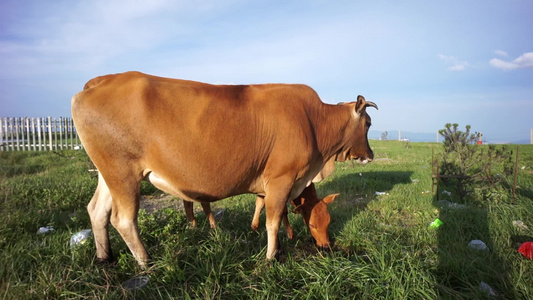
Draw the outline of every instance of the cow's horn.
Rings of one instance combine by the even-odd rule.
[[[367,101],[365,106],[368,107],[373,107],[377,110],[378,110],[378,106],[374,103],[370,101]]]

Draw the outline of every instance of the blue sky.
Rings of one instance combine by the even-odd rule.
[[[449,122],[472,126],[473,130],[483,132],[490,143],[528,140],[533,121],[533,1],[498,0],[482,1],[250,1],[96,0],[56,0],[52,1],[0,0],[0,116],[70,116],[70,97],[83,88],[86,81],[98,75],[134,70],[162,76],[225,84],[272,83],[304,83],[314,88],[326,103],[353,101],[359,93],[378,104],[379,111],[371,110],[374,131],[398,130],[416,132],[435,132]]]

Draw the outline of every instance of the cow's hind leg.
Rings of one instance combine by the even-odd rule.
[[[94,195],[87,207],[88,213],[90,217],[96,248],[98,262],[104,263],[112,260],[112,253],[109,240],[108,225],[109,225],[112,203],[112,198],[109,189],[100,173],[98,173],[98,184]]]

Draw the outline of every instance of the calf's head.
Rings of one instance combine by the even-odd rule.
[[[352,121],[349,125],[345,133],[345,147],[337,154],[336,159],[338,161],[344,161],[350,159],[354,159],[363,164],[373,161],[373,152],[369,146],[367,134],[371,124],[371,119],[366,110],[367,107],[372,107],[378,109],[377,105],[374,102],[366,101],[363,96],[359,95],[357,98],[357,102],[345,103],[340,104],[349,107],[352,113]]]
[[[292,201],[293,205],[297,207],[292,211],[302,215],[304,222],[308,227],[312,236],[315,240],[318,247],[321,248],[329,248],[330,242],[328,232],[328,227],[331,219],[326,205],[330,203],[340,194],[332,194],[322,199],[318,199],[314,185],[312,184],[305,189],[299,197]]]

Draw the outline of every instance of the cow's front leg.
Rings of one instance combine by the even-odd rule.
[[[288,192],[282,193],[270,193],[265,197],[266,217],[267,240],[267,244],[268,242],[266,257],[268,261],[276,257],[279,253],[280,245],[278,235],[279,230],[281,222],[284,212],[286,208],[286,203],[288,195]]]

